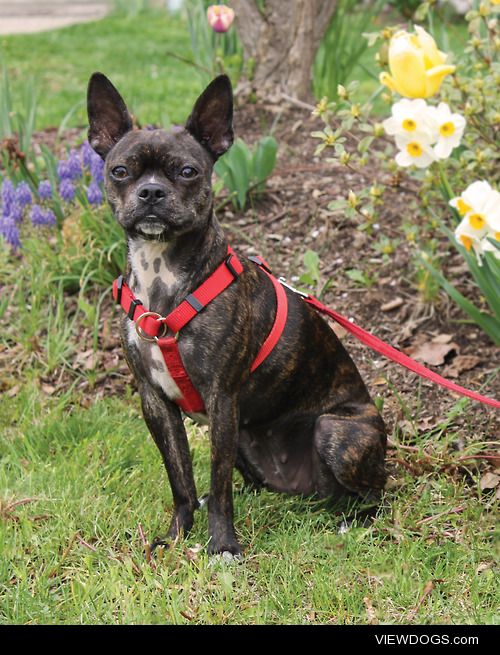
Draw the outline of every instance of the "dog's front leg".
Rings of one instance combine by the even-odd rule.
[[[228,552],[234,555],[241,555],[241,550],[235,535],[233,521],[233,505],[232,478],[237,452],[239,412],[237,398],[218,394],[211,404],[209,411],[209,419],[211,442],[211,483],[208,507],[208,519],[210,540],[208,550],[210,554]]]
[[[186,535],[191,529],[194,518],[194,511],[199,507],[193,473],[188,441],[180,410],[177,406],[163,398],[149,385],[143,384],[140,389],[143,413],[146,423],[161,454],[166,468],[172,492],[174,505],[171,523],[165,539],[157,539],[153,542],[153,546],[164,544],[167,540],[174,540],[182,534]]]

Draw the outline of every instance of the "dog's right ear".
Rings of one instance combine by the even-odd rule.
[[[132,119],[120,94],[106,76],[96,71],[89,80],[87,98],[87,106],[89,122],[88,139],[93,149],[104,159],[112,148],[133,126]]]

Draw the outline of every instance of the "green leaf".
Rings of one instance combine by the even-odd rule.
[[[320,259],[317,253],[311,250],[307,250],[304,256],[303,261],[308,273],[316,284],[320,278],[320,272],[319,267]]]
[[[252,172],[253,182],[263,182],[270,176],[273,171],[275,166],[278,147],[276,139],[271,136],[265,136],[259,140],[255,149],[252,164]]]
[[[480,311],[475,305],[466,298],[428,261],[424,258],[420,258],[422,265],[435,277],[446,292],[472,319],[476,323],[491,337],[494,342],[500,345],[500,322],[493,317]]]

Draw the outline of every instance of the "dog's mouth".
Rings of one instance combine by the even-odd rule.
[[[160,219],[155,215],[149,215],[144,218],[136,222],[134,226],[134,230],[139,233],[148,237],[157,237],[163,234],[167,228],[165,222]]]

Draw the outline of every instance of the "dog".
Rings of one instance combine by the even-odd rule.
[[[211,444],[211,480],[208,501],[209,554],[227,553],[240,558],[242,551],[234,530],[232,479],[235,466],[248,487],[321,498],[381,491],[386,481],[385,465],[386,435],[384,424],[352,359],[325,320],[293,290],[273,281],[265,266],[236,255],[241,267],[230,284],[207,305],[194,307],[195,316],[177,333],[176,342],[182,365],[204,406],[199,418],[208,424]],[[149,319],[158,322],[187,299],[194,305],[193,292],[228,259],[228,241],[214,213],[211,183],[214,162],[233,144],[233,94],[228,76],[217,76],[198,98],[184,127],[148,130],[134,129],[132,118],[119,92],[102,73],[93,73],[88,86],[89,144],[105,161],[105,189],[112,211],[125,233],[128,251],[127,283],[134,300],[121,321],[121,335],[125,357],[138,385],[144,418],[164,461],[173,496],[173,515],[166,535],[151,545],[167,544],[190,531],[199,503],[195,485],[189,447],[179,402],[182,392],[162,354],[158,338],[144,338],[145,315],[132,321],[137,306],[149,309]],[[278,293],[288,308],[279,338],[268,355],[254,371],[250,370],[276,320]]]

